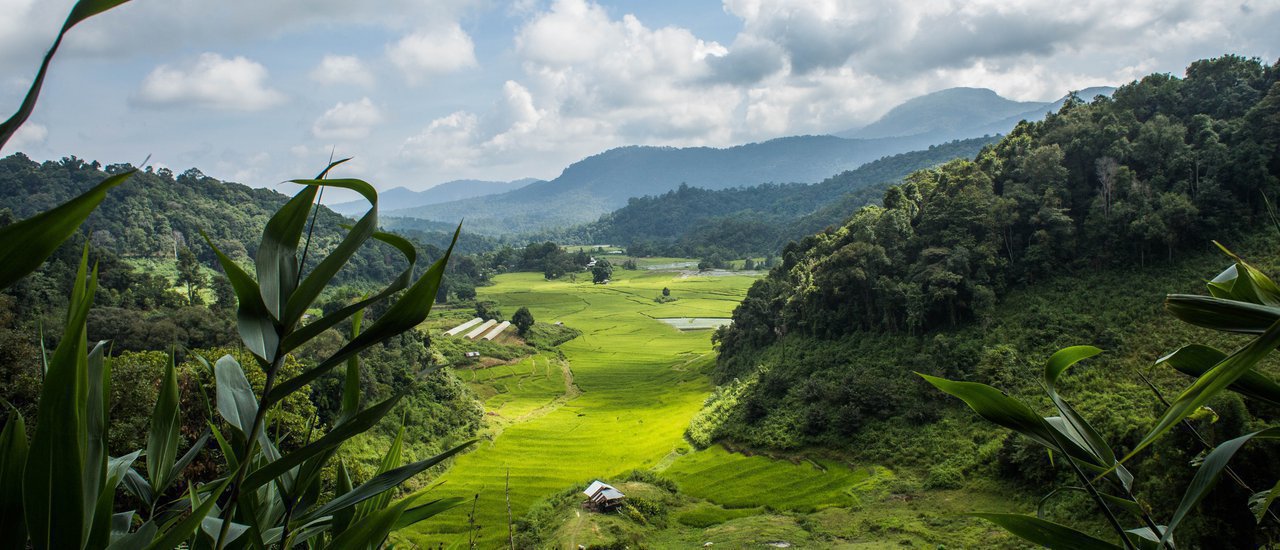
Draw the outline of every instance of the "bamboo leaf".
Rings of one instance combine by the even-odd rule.
[[[1280,320],[1274,324],[1262,335],[1228,357],[1199,378],[1173,402],[1157,424],[1121,462],[1126,461],[1145,448],[1180,421],[1198,409],[1245,374],[1256,364],[1270,353],[1280,342]]]
[[[403,420],[396,436],[382,459],[375,475],[383,474],[400,466],[404,434],[405,430]],[[358,505],[355,517],[357,521],[387,507],[392,497],[391,491],[387,490],[373,497]]]
[[[217,408],[220,414],[234,430],[240,433],[243,439],[247,439],[252,431],[252,426],[258,410],[256,399],[251,386],[238,362],[230,355],[225,355],[216,362],[214,367],[215,375]]]
[[[408,267],[389,285],[373,296],[360,300],[302,326],[285,337],[281,345],[283,353],[287,353],[316,337],[321,333],[369,306],[385,299],[409,286],[412,280],[413,271],[416,264],[417,254],[411,243],[401,237],[387,233],[375,232],[373,238],[391,245],[401,252],[408,260]]]
[[[1253,439],[1280,439],[1280,427],[1273,427],[1241,436],[1218,445],[1206,457],[1188,486],[1181,501],[1170,520],[1161,542],[1167,542],[1171,537],[1174,530],[1192,509],[1207,495],[1217,482],[1232,457],[1243,445]]]
[[[1060,350],[1052,355],[1046,363],[1044,374],[1046,390],[1051,400],[1059,411],[1063,420],[1062,431],[1092,454],[1092,461],[1098,466],[1106,468],[1116,465],[1116,458],[1113,451],[1097,431],[1067,402],[1057,393],[1057,381],[1070,367],[1083,360],[1101,353],[1101,349],[1091,346],[1074,346]],[[1115,468],[1115,472],[1119,481],[1126,489],[1130,489],[1133,479],[1131,474],[1123,468]]]
[[[140,526],[138,530],[132,533],[123,536],[113,541],[107,550],[145,550],[158,533],[158,527],[153,521],[148,521]]]
[[[269,365],[277,352],[279,345],[279,333],[275,323],[263,302],[258,284],[237,264],[218,249],[207,236],[201,233],[217,257],[237,297],[237,327],[242,340],[250,352],[255,355],[263,366]]]
[[[1255,519],[1258,524],[1262,523],[1264,517],[1274,501],[1280,496],[1280,480],[1270,489],[1253,494],[1249,501],[1250,508],[1254,511]]]
[[[3,429],[0,433],[0,548],[24,548],[26,543],[27,533],[24,518],[22,489],[23,483],[23,476],[28,450],[25,421],[20,413],[10,405],[10,410]]]
[[[1076,458],[1093,463],[1094,459],[1091,454],[1072,439],[1065,437],[1046,420],[1035,413],[1021,402],[1006,395],[993,387],[981,383],[952,381],[919,373],[917,374],[942,391],[962,400],[981,416],[987,420],[1012,430],[1030,438],[1050,449],[1067,453]]]
[[[295,195],[268,220],[256,256],[257,280],[260,287],[261,300],[270,316],[279,323],[285,321],[286,303],[298,283],[298,247],[311,207],[315,200],[318,187],[308,186]]]
[[[322,437],[254,471],[246,477],[240,490],[242,494],[250,492],[285,474],[290,470],[300,465],[313,456],[332,448],[352,437],[368,430],[386,415],[403,396],[397,395],[362,412],[345,424],[336,427]]]
[[[283,311],[282,324],[287,327],[294,327],[305,312],[337,273],[373,234],[377,227],[377,192],[371,185],[359,179],[340,179],[330,180],[317,179],[313,180],[293,180],[292,182],[310,187],[314,190],[320,186],[328,186],[348,189],[358,192],[372,205],[365,215],[352,227],[347,235],[297,286],[287,298],[287,302]]]
[[[67,239],[75,232],[105,197],[108,190],[128,180],[137,170],[133,170],[110,176],[97,185],[65,203],[45,212],[7,226],[0,228],[0,288],[6,288],[36,269]]]
[[[210,438],[211,432],[206,430],[202,436],[196,440],[184,455],[176,461],[171,469],[171,474],[170,483],[179,476],[184,469],[197,457],[199,453],[205,446]]]
[[[167,365],[153,412],[146,450],[147,454],[146,465],[149,480],[157,493],[164,493],[171,481],[172,469],[177,457],[179,438],[179,396],[174,359],[172,355]]]
[[[36,76],[18,110],[6,121],[0,124],[0,148],[4,145],[29,117],[34,109],[50,64],[66,33],[79,22],[124,3],[129,0],[80,0],[71,10],[53,44],[44,57]]]
[[[192,512],[163,531],[163,536],[153,541],[147,546],[147,550],[167,550],[175,547],[192,536],[201,525],[215,505],[220,495],[230,483],[231,477],[217,483],[218,484],[199,506],[193,509]]]
[[[364,550],[371,546],[378,547],[400,521],[401,517],[409,507],[410,501],[404,500],[388,508],[380,511],[353,526],[341,535],[335,538],[329,547],[332,550]]]
[[[1165,305],[1167,311],[1180,320],[1201,327],[1222,331],[1247,334],[1261,334],[1280,318],[1280,308],[1209,296],[1174,294],[1166,296]]]
[[[1032,516],[1017,514],[989,513],[974,513],[966,515],[982,518],[995,524],[1024,540],[1055,550],[1117,550],[1119,546],[1091,536],[1069,527]]]
[[[337,519],[347,510],[360,503],[397,487],[405,481],[455,455],[475,443],[475,441],[470,441],[433,457],[393,469],[380,474],[352,490],[336,496],[333,500],[301,517],[297,521],[304,523],[323,516],[332,515]],[[340,464],[341,472],[345,472],[345,465]]]
[[[86,535],[85,461],[88,432],[85,419],[88,396],[88,356],[85,321],[96,289],[96,267],[90,276],[87,271],[88,248],[83,253],[73,286],[63,336],[51,358],[41,392],[40,405],[35,433],[31,442],[24,474],[23,499],[27,528],[32,546],[38,550],[49,548],[78,548],[82,546]]]
[[[350,504],[346,506],[326,512],[332,516],[332,532],[334,536],[338,536],[349,527],[354,516],[354,512]],[[343,460],[339,459],[337,469],[335,485],[334,500],[342,498],[348,493],[352,491],[352,480]],[[311,516],[322,516],[325,514],[311,514]]]
[[[455,246],[461,228],[460,224],[446,253],[438,260],[371,326],[329,358],[312,368],[274,388],[268,396],[267,403],[271,404],[278,403],[288,395],[298,390],[355,354],[375,344],[414,328],[428,316],[435,299],[448,260]]]
[[[416,506],[405,511],[401,516],[391,531],[396,531],[406,528],[457,506],[465,502],[465,499],[457,497],[450,497],[450,498],[435,500],[422,505]]]
[[[108,546],[115,537],[114,532],[118,514],[112,515],[117,488],[142,451],[135,451],[128,455],[109,459],[107,464],[105,481],[96,495],[96,503],[93,522],[85,548],[103,548]],[[128,517],[133,517],[131,512]]]
[[[153,490],[149,483],[139,474],[132,468],[125,473],[123,484],[127,492],[132,494],[149,507],[154,504],[155,495]]]
[[[1168,355],[1157,360],[1157,364],[1166,364],[1183,373],[1197,378],[1203,375],[1227,357],[1225,353],[1211,347],[1197,344],[1192,344],[1183,347]],[[1251,398],[1268,402],[1274,405],[1280,405],[1280,385],[1255,369],[1251,369],[1227,387],[1231,390]]]
[[[109,537],[111,502],[103,504],[101,496],[108,478],[107,423],[110,388],[110,363],[105,356],[105,342],[98,342],[89,353],[86,362],[86,381],[85,426],[86,430],[84,472],[84,495],[85,517],[89,520],[86,526],[90,536],[89,544],[105,545]],[[93,540],[96,532],[98,540]]]

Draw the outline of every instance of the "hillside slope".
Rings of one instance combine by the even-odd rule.
[[[1088,372],[1088,385],[1072,385],[1071,400],[1121,452],[1140,438],[1157,403],[1130,373],[1184,343],[1205,342],[1229,349],[1237,344],[1172,321],[1159,312],[1164,292],[1203,292],[1201,285],[1230,262],[1213,252],[1212,237],[1266,266],[1275,263],[1274,238],[1262,196],[1280,192],[1280,71],[1257,61],[1229,56],[1192,63],[1184,80],[1157,74],[1118,89],[1111,100],[1069,105],[1041,122],[1024,124],[976,158],[916,173],[885,193],[883,205],[863,208],[845,224],[787,246],[782,264],[751,288],[729,327],[718,331],[717,379],[723,384],[689,432],[703,443],[725,438],[757,446],[786,449],[828,445],[910,461],[927,453],[940,485],[960,483],[975,473],[1049,486],[1054,479],[1041,454],[1002,434],[960,445],[940,445],[957,436],[935,420],[949,418],[954,403],[919,380],[912,371],[993,384],[1024,396],[1041,396],[1034,370],[1058,346],[1088,343],[1112,350]],[[1190,473],[1185,467],[1194,447],[1144,454],[1131,465],[1164,518]],[[1222,499],[1199,529],[1179,532],[1183,544],[1198,537],[1205,546],[1217,535],[1251,548],[1256,526],[1232,518],[1247,517],[1243,498]],[[1237,398],[1214,405],[1230,418],[1210,428],[1218,441],[1241,434],[1256,415],[1274,419],[1275,410],[1246,409]],[[1168,393],[1179,390],[1169,369],[1156,369]],[[1262,468],[1257,483],[1274,483],[1273,471]],[[1250,464],[1277,464],[1274,456]]]

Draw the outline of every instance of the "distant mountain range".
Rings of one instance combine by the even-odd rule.
[[[957,87],[943,90],[911,99],[894,108],[876,121],[864,127],[836,133],[839,138],[870,139],[929,135],[936,138],[939,143],[951,140],[1007,133],[1021,120],[1036,121],[1043,119],[1046,113],[1059,111],[1068,96],[1052,102],[1022,102],[1006,99],[990,89]],[[1110,96],[1116,89],[1111,87],[1094,87],[1075,92],[1080,99],[1090,101],[1097,95]]]
[[[928,136],[866,140],[840,138],[832,136],[796,136],[726,148],[693,147],[689,148],[634,146],[615,148],[574,163],[553,180],[538,182],[505,193],[450,202],[389,211],[385,215],[455,223],[464,217],[470,230],[492,234],[524,233],[574,225],[594,221],[604,214],[626,205],[628,198],[662,194],[683,184],[706,189],[720,189],[769,183],[812,183],[886,156],[927,148],[934,141]]]
[[[873,124],[833,136],[794,136],[726,148],[629,146],[612,149],[572,164],[553,180],[539,181],[502,193],[388,209],[385,215],[450,223],[466,218],[469,230],[490,234],[532,233],[588,223],[627,204],[628,198],[661,195],[682,185],[712,190],[772,183],[814,183],[878,159],[952,141],[1007,133],[1021,120],[1038,120],[1061,106],[1065,98],[1055,102],[1019,102],[1006,99],[988,89],[954,88],[911,99],[895,108]],[[1089,88],[1077,94],[1088,101],[1097,95],[1110,95],[1114,88]],[[388,204],[406,205],[391,198]]]
[[[507,192],[540,181],[531,177],[510,181],[458,180],[446,182],[421,191],[414,191],[401,186],[378,193],[384,211],[390,207],[400,209],[447,202]],[[360,215],[367,210],[368,204],[364,199],[330,205],[330,209],[342,214],[352,216]]]

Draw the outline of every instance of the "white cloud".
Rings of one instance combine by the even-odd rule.
[[[372,87],[375,81],[374,76],[359,58],[353,55],[348,56],[340,55],[325,55],[319,65],[309,74],[312,80],[325,85],[351,85],[365,87]]]
[[[43,145],[47,139],[48,135],[48,129],[44,125],[31,122],[27,122],[20,127],[10,138],[4,145],[1,152],[7,153],[12,152],[27,151],[34,147],[38,147]]]
[[[139,104],[156,107],[191,106],[221,110],[246,111],[258,111],[277,105],[285,99],[283,94],[266,86],[268,71],[260,64],[241,56],[228,59],[214,53],[205,53],[188,66],[180,68],[162,65],[153,70],[144,80],[135,100]]]
[[[368,137],[373,127],[382,122],[383,118],[382,111],[366,96],[359,101],[348,103],[339,103],[329,109],[319,118],[315,121],[312,127],[312,132],[315,137],[326,139],[353,140]]]
[[[404,74],[411,83],[417,83],[424,78],[477,66],[472,39],[456,22],[446,26],[417,31],[405,36],[387,47],[387,54],[391,60]]]
[[[400,149],[400,159],[416,165],[429,165],[439,171],[447,171],[469,168],[479,157],[479,151],[472,145],[476,138],[477,116],[464,112],[455,112],[450,115],[433,120],[422,132],[407,139]]]

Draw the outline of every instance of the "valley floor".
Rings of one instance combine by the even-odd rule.
[[[487,437],[440,478],[428,497],[460,496],[474,500],[419,525],[404,538],[419,547],[505,548],[508,534],[507,480],[510,475],[510,518],[520,519],[536,504],[562,494],[548,521],[555,540],[547,546],[573,548],[622,540],[644,541],[641,547],[666,548],[700,547],[708,541],[725,549],[785,543],[797,547],[937,546],[941,531],[984,495],[967,493],[964,502],[950,505],[957,496],[934,492],[917,501],[900,493],[895,473],[886,468],[796,457],[785,460],[727,452],[722,446],[694,452],[682,434],[713,388],[707,373],[714,362],[710,331],[679,331],[656,319],[678,317],[727,318],[756,278],[749,276],[688,277],[668,270],[617,271],[610,285],[544,280],[540,274],[526,273],[499,275],[494,286],[480,289],[480,299],[497,301],[506,312],[526,305],[539,323],[562,322],[583,334],[560,346],[564,358],[548,351],[508,363],[457,372],[486,403]],[[630,470],[650,470],[677,483],[680,495],[662,498],[664,510],[660,523],[579,510],[577,496],[564,496],[598,478],[620,484]],[[964,519],[968,540],[980,540],[987,529]],[[642,482],[619,486],[642,495],[647,490]],[[985,509],[1010,507],[1009,501],[995,497]],[[678,301],[657,304],[665,286]]]

